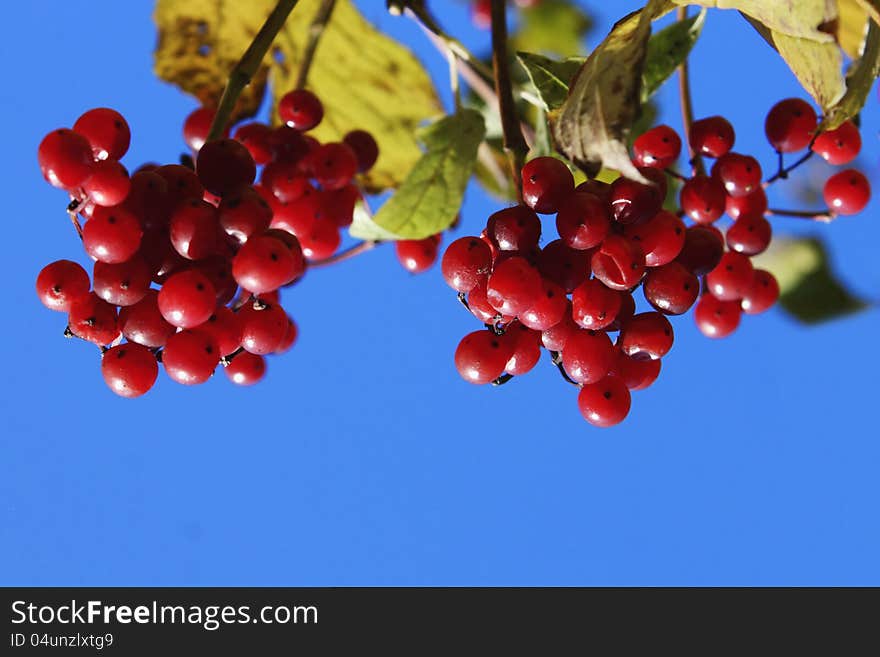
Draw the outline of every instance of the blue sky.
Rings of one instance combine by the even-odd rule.
[[[146,160],[175,161],[183,148],[179,126],[195,102],[152,76],[152,2],[94,2],[17,3],[5,16],[11,26],[0,45],[8,73],[0,95],[5,122],[7,260],[5,376],[0,379],[0,584],[13,585],[636,585],[880,584],[880,482],[875,400],[877,311],[809,328],[793,323],[778,311],[747,318],[736,335],[719,343],[702,338],[688,316],[675,321],[676,343],[655,386],[634,394],[632,414],[622,426],[604,431],[589,427],[577,412],[576,395],[547,363],[503,388],[473,387],[458,378],[451,359],[457,341],[478,324],[460,308],[436,269],[418,278],[405,274],[387,247],[332,268],[314,271],[284,299],[302,332],[294,350],[270,361],[268,379],[252,389],[235,388],[221,375],[202,387],[184,388],[163,377],[145,399],[117,399],[101,381],[96,349],[62,337],[64,318],[41,307],[32,288],[40,267],[61,257],[86,261],[64,214],[65,196],[44,184],[36,164],[36,147],[45,132],[73,122],[84,109],[105,105],[122,110],[133,128],[130,168]],[[768,169],[774,160],[763,138],[763,115],[776,100],[800,93],[792,76],[748,25],[731,12],[711,12],[692,64],[697,116],[724,113],[737,127],[737,149],[755,154]],[[773,223],[777,233],[819,234],[828,240],[834,268],[855,291],[876,302],[879,288],[877,202],[862,214],[824,227],[784,218]],[[413,47],[444,87],[447,66],[412,25],[363,0],[368,16]],[[460,235],[477,232],[498,205],[473,186],[467,192]],[[449,2],[442,21],[476,51],[487,47],[488,35],[470,26],[464,4]],[[863,115],[864,165],[876,188],[878,102],[873,94]],[[635,2],[601,3],[592,44]],[[664,119],[679,127],[674,82],[660,92]]]

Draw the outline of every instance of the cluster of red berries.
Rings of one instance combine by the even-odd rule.
[[[278,110],[284,125],[277,128],[254,122],[238,126],[233,137],[206,142],[215,111],[207,108],[196,109],[185,121],[184,138],[195,154],[195,168],[177,164],[141,166],[131,177],[119,161],[129,148],[130,129],[122,115],[108,108],[88,110],[71,129],[54,130],[41,141],[37,157],[45,179],[72,196],[68,211],[80,231],[83,247],[94,262],[92,277],[76,261],[60,260],[43,267],[36,281],[37,294],[46,307],[68,314],[67,334],[101,346],[103,379],[115,394],[137,398],[154,386],[160,361],[170,378],[185,385],[204,383],[221,363],[232,382],[249,386],[264,377],[265,355],[286,352],[297,339],[298,328],[280,304],[280,289],[301,279],[308,261],[331,256],[339,246],[341,228],[350,224],[360,192],[353,181],[356,174],[370,168],[379,155],[375,140],[365,131],[350,132],[342,142],[322,144],[306,133],[321,122],[324,107],[310,91],[296,90],[282,97]]]
[[[632,391],[649,387],[659,375],[661,360],[672,348],[674,333],[667,316],[683,314],[693,307],[697,326],[708,337],[723,337],[736,330],[742,313],[753,314],[770,309],[780,294],[774,275],[753,267],[749,258],[764,251],[772,239],[760,164],[752,157],[732,152],[735,132],[729,122],[718,116],[694,122],[688,139],[695,154],[716,159],[709,175],[694,175],[681,187],[679,212],[663,210],[667,189],[667,169],[681,156],[681,137],[667,125],[656,126],[635,140],[633,161],[649,184],[622,177],[609,184],[590,179],[575,187],[570,169],[559,159],[539,156],[522,167],[522,204],[492,213],[481,236],[462,237],[449,245],[441,261],[443,276],[469,310],[489,329],[468,333],[455,350],[455,364],[463,379],[475,384],[502,383],[535,367],[543,346],[568,382],[579,385],[578,405],[587,422],[603,427],[615,425],[628,415]],[[789,153],[809,147],[833,164],[848,163],[859,151],[858,130],[850,123],[814,138],[818,120],[806,102],[795,99],[779,102],[767,115],[767,136],[778,153]],[[862,210],[871,194],[866,180],[858,171],[848,170],[830,177],[824,195],[833,214],[849,214]],[[539,247],[543,228],[538,214],[555,214],[558,238]],[[634,293],[640,287],[651,310],[636,312]],[[724,234],[713,225],[725,212],[734,221]],[[683,216],[695,222],[688,227]]]

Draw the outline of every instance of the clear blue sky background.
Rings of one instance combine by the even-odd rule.
[[[4,374],[0,382],[0,583],[10,585],[551,585],[880,584],[880,451],[876,401],[878,315],[876,311],[808,329],[775,312],[747,320],[735,337],[717,343],[700,337],[688,316],[675,322],[677,342],[653,388],[636,394],[630,419],[614,430],[596,430],[581,420],[573,392],[547,364],[502,388],[473,387],[458,379],[451,356],[460,337],[478,326],[456,303],[436,270],[416,278],[404,273],[387,247],[310,276],[285,299],[301,328],[301,341],[288,355],[271,360],[269,378],[253,389],[234,388],[221,374],[204,386],[184,389],[163,377],[148,397],[130,402],[114,396],[102,383],[96,349],[61,337],[65,318],[42,308],[32,289],[39,268],[58,257],[85,260],[64,213],[65,197],[42,183],[35,150],[44,132],[72,123],[88,107],[106,105],[122,110],[134,130],[128,166],[149,160],[175,161],[182,149],[179,124],[194,102],[152,76],[152,2],[88,2],[15,3],[6,13],[7,27],[0,49],[7,76],[0,95],[4,123],[6,258]],[[726,113],[738,128],[737,145],[772,167],[772,155],[763,140],[763,114],[779,98],[800,92],[788,70],[735,13],[713,11],[692,59],[697,114]],[[878,203],[831,226],[805,226],[792,219],[777,221],[777,232],[812,232],[827,237],[836,268],[853,289],[876,301],[880,288]],[[379,1],[363,2],[369,16],[413,47],[445,88],[447,67],[412,25],[384,14]],[[470,27],[464,5],[445,1],[442,20],[475,50],[485,48],[489,36]],[[460,234],[478,231],[496,205],[474,186],[468,191]],[[873,94],[864,113],[865,166],[876,187],[878,103]],[[593,43],[636,2],[599,3]],[[665,119],[679,126],[673,87],[661,92]]]

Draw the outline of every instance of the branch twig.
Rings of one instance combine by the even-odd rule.
[[[682,118],[684,126],[684,140],[687,144],[693,174],[705,175],[704,163],[700,154],[695,152],[690,144],[689,136],[693,119],[693,107],[690,88],[688,62],[689,58],[685,57],[679,66],[679,92]],[[687,6],[678,7],[676,16],[678,21],[683,21],[687,19]]]
[[[366,240],[358,243],[329,257],[308,263],[308,268],[323,267],[347,260],[367,251],[371,250],[383,242],[376,240]]]
[[[766,215],[771,216],[781,216],[806,219],[816,221],[827,223],[833,220],[835,217],[831,210],[826,209],[818,211],[802,211],[771,208],[766,211]]]
[[[337,0],[323,0],[309,28],[308,41],[304,50],[302,59],[296,80],[295,89],[301,89],[305,87],[309,72],[318,44],[332,13]]]

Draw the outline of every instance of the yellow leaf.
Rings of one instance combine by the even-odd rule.
[[[860,4],[858,0],[837,0],[838,12],[838,20],[836,24],[835,34],[838,42],[846,54],[852,59],[856,59],[860,57],[865,40],[867,30],[868,14]]]
[[[371,132],[380,144],[380,156],[375,166],[361,181],[370,192],[398,186],[421,156],[415,136],[417,126],[442,112],[430,77],[410,50],[378,32],[357,10],[350,0],[338,0],[329,24],[323,34],[311,68],[307,86],[320,97],[326,110],[323,122],[312,134],[322,141],[341,139],[347,131],[358,128]],[[272,0],[157,0],[155,19],[160,33],[154,61],[157,75],[198,98],[203,103],[217,104],[229,74],[276,3]],[[239,118],[251,115],[259,108],[268,73],[274,102],[293,87],[311,22],[320,5],[320,0],[299,0],[236,112]]]
[[[837,17],[836,4],[830,0],[672,0],[679,5],[697,5],[710,8],[739,10],[747,16],[761,23],[774,32],[793,37],[798,37],[821,42],[831,42],[834,38],[823,30]]]

